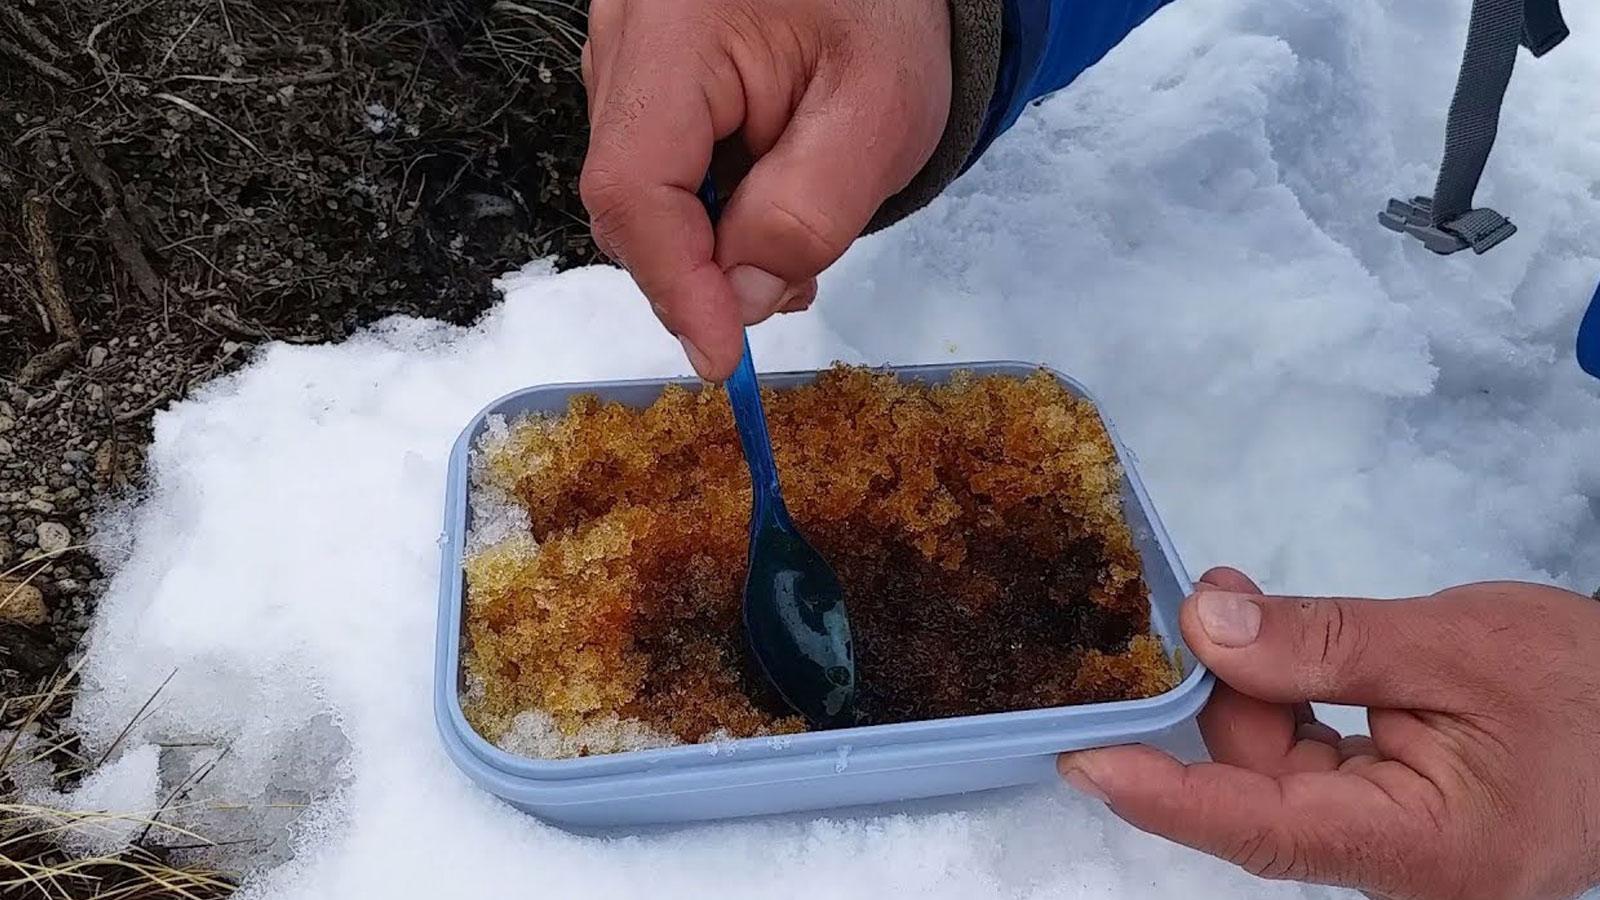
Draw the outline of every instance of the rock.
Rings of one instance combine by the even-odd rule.
[[[42,498],[32,498],[24,505],[28,509],[43,514],[49,514],[55,512],[55,505],[49,501]]]
[[[0,655],[6,660],[5,667],[15,669],[27,678],[40,677],[54,670],[61,662],[60,654],[53,647],[53,637],[48,629],[32,628],[0,622]]]
[[[34,586],[15,579],[0,579],[0,620],[17,624],[35,626],[44,624],[48,619],[48,612],[42,591]]]
[[[0,434],[10,431],[15,427],[15,419],[7,415],[0,415]]]
[[[8,565],[15,551],[14,546],[8,537],[0,535],[0,569]]]
[[[70,531],[63,525],[53,522],[41,522],[36,529],[39,549],[48,554],[59,553],[69,547],[72,539]]]
[[[98,368],[105,362],[108,352],[106,348],[97,345],[90,348],[87,355],[87,363],[90,368]]]
[[[69,485],[59,490],[55,495],[55,500],[59,503],[68,503],[77,500],[81,494],[80,490],[76,486]]]
[[[14,451],[10,442],[3,438],[0,438],[0,459],[5,459],[11,457]]]
[[[63,453],[63,459],[67,462],[76,464],[85,462],[89,459],[89,454],[82,450],[69,450]]]

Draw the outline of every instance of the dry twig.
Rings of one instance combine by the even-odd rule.
[[[163,92],[152,95],[156,98],[164,100],[203,118],[219,126],[241,143],[265,160],[269,157],[253,142],[228,124],[191,101],[173,94]]]
[[[316,338],[294,335],[278,335],[261,326],[243,321],[221,306],[208,306],[199,317],[201,321],[237,336],[253,340],[278,341],[293,344],[316,343]]]
[[[98,190],[104,207],[102,215],[106,232],[114,251],[128,269],[130,276],[141,293],[152,304],[161,302],[162,294],[159,279],[141,248],[140,241],[122,212],[110,170],[96,152],[86,134],[77,125],[67,125],[66,130],[74,157],[83,173]]]
[[[52,60],[60,60],[64,55],[63,51],[19,9],[10,2],[0,2],[0,14],[13,24],[20,34],[30,42],[41,52]]]
[[[69,88],[79,87],[79,83],[76,78],[37,56],[26,49],[8,40],[0,39],[0,51],[7,53],[40,74]]]
[[[19,373],[19,380],[27,385],[48,377],[76,357],[81,347],[81,334],[63,289],[54,243],[49,226],[49,200],[37,194],[31,194],[24,201],[23,217],[35,266],[42,304],[46,313],[46,326],[57,336],[56,344],[31,359]]]
[[[49,226],[49,200],[41,195],[33,194],[24,200],[24,218],[41,292],[41,297],[48,314],[49,323],[59,340],[75,344],[82,340],[76,320],[67,301],[62,285],[54,243]]]
[[[18,380],[23,384],[37,384],[69,364],[78,354],[79,348],[71,343],[61,342],[33,356],[18,373]]]

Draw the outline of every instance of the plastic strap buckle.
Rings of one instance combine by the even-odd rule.
[[[1428,197],[1417,197],[1409,202],[1391,198],[1386,210],[1378,215],[1380,224],[1389,229],[1418,239],[1431,251],[1440,255],[1447,255],[1469,248],[1480,255],[1515,234],[1516,226],[1494,210],[1485,208],[1475,209],[1446,222],[1435,223],[1432,214],[1432,200]]]

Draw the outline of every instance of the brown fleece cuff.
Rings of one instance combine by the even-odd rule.
[[[869,234],[887,227],[924,207],[942,192],[959,174],[977,141],[995,85],[1001,49],[1002,21],[1002,0],[949,0],[951,21],[952,93],[950,112],[944,133],[930,160],[905,189],[884,202],[863,233]]]

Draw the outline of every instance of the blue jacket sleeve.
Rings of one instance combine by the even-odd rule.
[[[1134,29],[1171,0],[1004,0],[1001,56],[995,91],[968,165],[977,160],[991,143],[1014,124],[1029,103],[1065,86],[1098,61]]]

